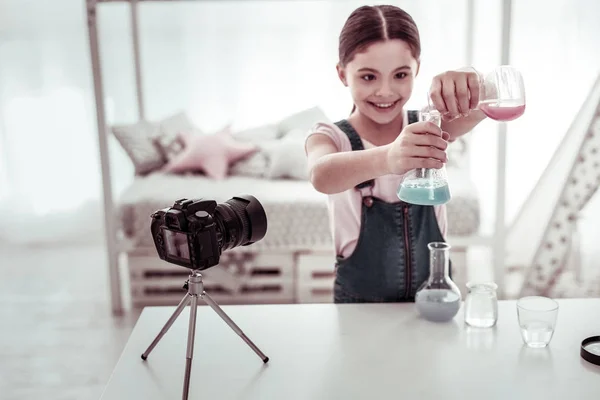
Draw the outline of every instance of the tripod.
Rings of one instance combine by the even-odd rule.
[[[141,356],[142,360],[146,360],[148,356],[161,339],[167,332],[186,306],[191,302],[186,355],[186,363],[184,379],[183,400],[187,400],[189,391],[190,377],[194,345],[196,318],[198,302],[199,296],[237,333],[266,364],[270,360],[242,331],[233,321],[204,290],[202,276],[198,270],[192,270],[184,286],[189,291],[181,301],[172,315],[161,330],[157,336],[147,349]]]

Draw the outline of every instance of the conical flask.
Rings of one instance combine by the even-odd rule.
[[[447,203],[451,198],[445,166],[439,169],[429,168],[420,168],[412,170],[406,173],[398,189],[397,194],[398,198],[404,202],[419,205],[438,205]],[[441,114],[435,108],[427,111],[421,111],[419,114],[419,121],[431,121],[441,128]]]
[[[462,297],[459,288],[451,279],[449,275],[449,253],[451,246],[444,242],[432,242],[427,245],[430,252],[430,274],[428,280],[423,283],[416,292],[415,299],[416,307],[419,314],[424,318],[430,321],[437,322],[446,322],[452,320],[456,315],[460,309]]]

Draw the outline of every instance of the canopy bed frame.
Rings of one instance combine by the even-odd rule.
[[[139,8],[139,3],[156,1],[172,3],[179,1],[195,1],[193,0],[86,0],[87,10],[87,19],[96,111],[98,141],[101,165],[105,232],[110,284],[111,303],[114,314],[120,314],[124,312],[121,273],[119,267],[119,258],[121,251],[115,202],[113,195],[112,176],[108,143],[108,128],[106,118],[102,66],[99,49],[98,20],[98,7],[103,3],[125,2],[130,4],[131,37],[133,52],[138,120],[144,120],[146,116],[145,112],[144,93],[140,55]],[[505,217],[506,124],[498,124],[497,163],[497,206],[495,212],[495,228],[492,235],[485,236],[477,235],[464,237],[448,238],[454,246],[488,246],[493,251],[494,279],[499,283],[504,281],[506,236]],[[511,25],[511,0],[502,0],[502,40],[500,60],[502,64],[509,64]],[[467,0],[467,20],[466,65],[470,65],[473,52],[474,0]],[[499,296],[502,296],[503,284],[500,285]]]

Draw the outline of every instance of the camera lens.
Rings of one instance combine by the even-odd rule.
[[[216,220],[218,224],[222,242],[221,251],[239,246],[248,245],[260,240],[265,236],[267,229],[267,218],[264,209],[259,201],[254,197],[249,195],[233,197],[225,202],[217,205],[215,212]]]

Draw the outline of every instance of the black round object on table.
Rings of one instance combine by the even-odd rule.
[[[582,341],[581,346],[580,354],[583,359],[593,364],[600,366],[600,336],[594,336],[586,338]]]

